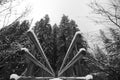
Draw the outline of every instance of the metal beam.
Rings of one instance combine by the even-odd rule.
[[[46,80],[47,79],[52,80],[54,80],[52,79],[57,80],[57,78],[51,77],[27,77],[23,76],[18,79],[19,80],[41,80],[45,79]],[[74,79],[72,80],[76,79],[79,79],[86,80],[86,77],[60,77],[58,78],[64,80],[65,79],[69,80]]]
[[[86,50],[83,48],[81,48],[78,52],[67,65],[58,73],[58,77],[59,76],[63,73],[69,68],[76,62],[86,54]]]
[[[52,77],[35,77],[27,76],[29,77],[24,76],[20,76],[16,75],[14,76],[10,76],[10,79],[21,80],[41,80],[45,79],[46,80],[46,79],[53,80],[62,80],[66,79],[69,80],[74,79],[72,80],[76,79],[89,80],[93,79],[93,76],[91,75],[89,75],[81,77],[60,77],[56,78]]]
[[[76,32],[74,37],[73,38],[71,43],[68,49],[63,61],[59,71],[57,72],[60,73],[64,66],[68,57],[72,51],[75,45],[75,44],[77,41],[79,37],[79,34],[81,37],[81,32]]]
[[[39,52],[45,60],[48,66],[48,69],[50,69],[51,73],[54,74],[55,77],[55,74],[48,60],[48,59],[45,54],[41,46],[39,41],[38,41],[37,37],[33,31],[34,30],[29,30],[28,29],[27,34],[30,39],[35,45]]]
[[[35,64],[43,69],[49,73],[53,76],[54,76],[53,72],[52,74],[51,71],[48,69],[39,61],[31,54],[27,48],[21,48],[22,51],[26,51],[24,52],[28,54],[25,54],[26,57]]]

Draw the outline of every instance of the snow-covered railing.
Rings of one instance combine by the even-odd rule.
[[[18,76],[17,74],[12,74],[10,75],[10,79],[21,80],[30,80],[28,79],[32,80],[30,79],[35,80],[39,80],[43,79],[56,80],[71,79],[79,79],[88,80],[93,79],[93,76],[92,75],[88,75],[83,77],[61,77],[62,74],[69,68],[77,61],[81,59],[82,57],[86,55],[86,51],[85,48],[80,48],[76,55],[74,56],[70,62],[69,61],[67,65],[65,65],[65,64],[68,57],[72,51],[75,45],[79,38],[80,38],[81,34],[80,32],[77,32],[73,38],[73,39],[68,49],[62,64],[59,71],[57,71],[59,72],[55,74],[55,73],[52,68],[48,60],[48,59],[45,54],[38,40],[36,35],[35,34],[32,30],[29,30],[27,33],[27,34],[29,38],[35,45],[39,52],[45,60],[48,66],[49,67],[47,67],[39,61],[31,54],[27,48],[20,48],[22,49],[20,50],[25,52],[25,57],[35,64],[36,65],[43,69],[52,75],[54,77],[38,77],[24,76],[26,75],[22,76]]]
[[[26,59],[27,58],[35,64],[49,73],[53,76],[55,75],[46,67],[45,66],[44,64],[43,64],[39,61],[31,54],[27,48],[21,48],[21,50],[26,52],[28,54],[25,54]]]
[[[48,59],[45,54],[42,48],[40,43],[39,42],[38,38],[37,37],[33,31],[34,30],[29,30],[28,29],[27,34],[31,41],[35,44],[36,48],[38,48],[39,53],[40,53],[45,60],[48,66],[48,67],[52,74],[53,75],[55,76],[55,74],[48,60]]]
[[[65,56],[63,60],[63,62],[60,68],[59,72],[61,72],[61,71],[63,68],[65,64],[68,57],[72,51],[75,45],[75,44],[79,38],[80,35],[81,37],[81,32],[76,32],[69,47]]]
[[[72,79],[76,79],[89,80],[93,79],[93,76],[92,75],[88,75],[84,77],[60,77],[56,78],[52,77],[35,77],[27,76],[29,77],[23,76],[19,76],[16,74],[12,74],[11,76],[10,74],[10,79],[20,80],[24,79],[23,80],[33,79],[31,80],[39,80],[43,79],[56,80],[60,80],[69,79],[67,80]]]
[[[87,51],[83,48],[81,48],[78,52],[67,65],[58,73],[58,77],[59,76],[64,72],[76,62],[86,54],[85,51]]]

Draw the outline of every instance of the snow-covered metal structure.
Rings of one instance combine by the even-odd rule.
[[[58,72],[58,73],[55,73],[50,64],[47,57],[46,56],[38,40],[36,35],[35,34],[32,30],[29,30],[27,33],[27,35],[31,41],[35,44],[36,48],[38,48],[40,54],[41,54],[45,61],[48,67],[47,67],[39,61],[31,54],[27,48],[22,48],[20,49],[26,53],[25,56],[25,57],[35,64],[36,65],[43,69],[47,72],[53,76],[51,77],[35,77],[23,75],[19,76],[16,74],[11,74],[10,79],[21,80],[28,80],[28,79],[32,80],[30,79],[34,80],[47,79],[52,80],[56,80],[71,79],[81,79],[88,80],[93,79],[93,76],[92,75],[88,75],[83,77],[61,77],[62,74],[71,66],[77,61],[82,58],[82,57],[86,55],[86,50],[83,48],[79,49],[79,51],[77,53],[67,65],[65,65],[66,61],[68,57],[72,51],[79,37],[79,35],[81,35],[80,31],[79,33],[78,31],[73,38],[73,39],[68,49],[62,64],[59,71]],[[57,76],[55,75],[57,74]]]

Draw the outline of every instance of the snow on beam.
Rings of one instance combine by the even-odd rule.
[[[17,80],[22,77],[20,76],[19,76],[16,74],[11,74],[10,76],[10,80],[11,79]]]
[[[31,41],[35,44],[36,48],[38,48],[39,53],[40,53],[45,60],[51,72],[55,75],[55,74],[46,56],[41,46],[39,41],[38,41],[37,37],[34,32],[33,30],[29,30],[28,29],[27,34]]]
[[[59,71],[57,72],[61,72],[61,71],[63,68],[69,55],[72,51],[75,45],[75,44],[79,37],[80,34],[81,36],[81,32],[79,31],[77,32],[76,32],[69,47],[65,56],[62,64]]]
[[[86,50],[83,48],[81,48],[78,52],[72,59],[61,71],[61,72],[58,73],[58,77],[59,76],[63,73],[76,62],[82,57],[85,55],[86,55]]]
[[[24,76],[20,76],[16,74],[11,74],[10,77],[10,79],[19,80],[35,80],[48,79],[53,79],[55,77],[36,77],[26,76],[28,77]]]
[[[53,76],[54,76],[54,74],[50,72],[52,71],[49,70],[39,61],[31,54],[27,48],[21,48],[21,50],[26,52],[27,54],[24,55],[29,59],[35,64],[43,69],[49,73]]]
[[[89,75],[91,74],[87,75],[84,77],[58,77],[63,80],[65,79],[69,80],[74,79],[72,80],[79,79],[85,80],[89,80],[93,79],[93,75]]]
[[[11,74],[10,77],[10,79],[21,80],[41,80],[45,79],[46,80],[46,79],[53,80],[62,80],[66,79],[69,80],[74,79],[72,80],[76,79],[89,80],[93,79],[93,75],[89,75],[91,74],[84,76],[86,77],[60,77],[56,78],[52,77],[35,77],[27,76],[29,77],[23,76],[19,76],[16,74]]]

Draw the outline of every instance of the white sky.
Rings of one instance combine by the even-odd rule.
[[[75,20],[78,25],[80,29],[80,30],[85,32],[88,31],[92,31],[98,29],[92,21],[85,17],[88,16],[89,16],[89,14],[91,11],[90,7],[88,7],[88,2],[89,4],[90,0],[30,0],[30,4],[33,6],[32,15],[36,21],[37,18],[37,20],[41,20],[39,19],[45,16],[45,14],[48,14],[50,18],[50,22],[53,26],[54,23],[60,24],[59,23],[63,14],[67,15],[68,16],[70,17],[68,18]]]
[[[101,28],[102,27],[95,24],[95,23],[86,17],[86,16],[90,16],[91,10],[91,9],[92,8],[88,7],[88,3],[92,0],[23,0],[23,2],[21,6],[22,7],[20,7],[16,10],[21,11],[23,11],[25,7],[30,6],[31,6],[32,11],[31,12],[28,17],[30,19],[34,18],[33,19],[33,23],[37,21],[38,20],[39,20],[45,16],[45,14],[48,14],[50,18],[50,23],[53,25],[55,23],[59,24],[60,21],[62,16],[63,16],[64,13],[66,15],[70,17],[68,18],[75,20],[79,27],[81,31],[85,32],[89,32],[94,31]]]

